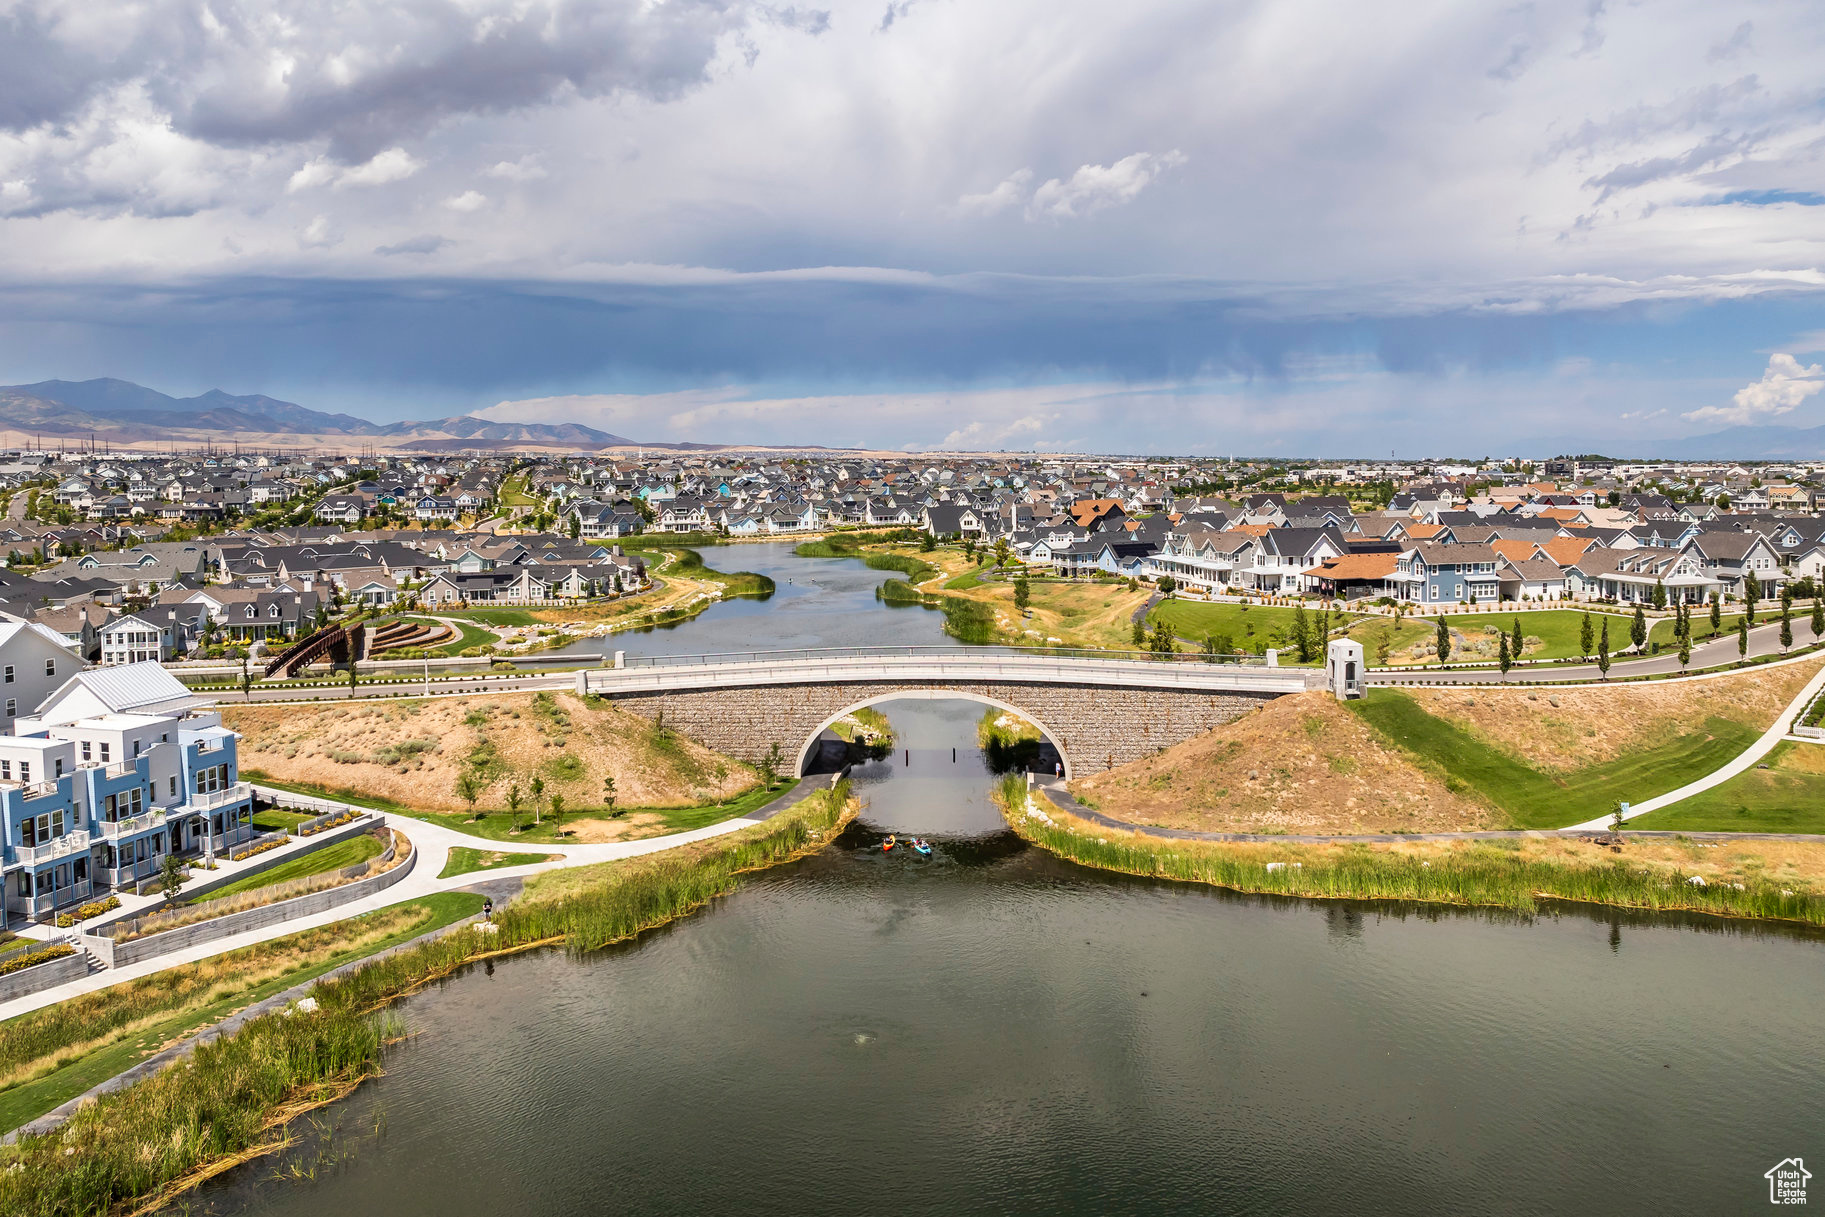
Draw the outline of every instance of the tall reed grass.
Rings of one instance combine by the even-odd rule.
[[[595,950],[678,918],[735,889],[738,875],[789,860],[826,841],[846,818],[851,786],[846,780],[832,790],[813,795],[767,823],[705,843],[688,856],[656,855],[650,858],[564,870],[529,883],[526,893],[498,914],[494,933],[450,933],[377,960],[347,975],[319,983],[314,994],[327,1008],[370,1010],[483,956],[559,941],[575,953]]]
[[[0,1175],[0,1211],[15,1217],[100,1217],[189,1181],[214,1164],[234,1161],[262,1145],[275,1118],[288,1106],[333,1098],[376,1071],[391,1025],[378,1018],[337,1010],[254,1018],[234,1034],[200,1046],[189,1059],[80,1109],[63,1127],[45,1135],[21,1138]]]
[[[1728,883],[1691,884],[1688,876],[1668,869],[1638,866],[1619,859],[1583,863],[1530,857],[1507,842],[1469,842],[1427,858],[1367,844],[1270,846],[1178,841],[1108,830],[1069,818],[1040,796],[1034,802],[1040,816],[1028,815],[1024,776],[1008,775],[996,790],[1013,830],[1029,842],[1079,864],[1130,874],[1220,886],[1242,891],[1316,898],[1413,901],[1537,911],[1542,900],[1562,900],[1658,911],[1682,911],[1825,925],[1825,899],[1760,880],[1747,881],[1740,890]]]
[[[385,1003],[485,955],[561,941],[572,951],[594,950],[681,916],[734,889],[738,875],[796,857],[830,840],[850,815],[850,784],[844,780],[763,824],[698,846],[690,855],[578,868],[548,876],[500,914],[496,933],[482,934],[463,928],[366,964],[345,977],[318,982],[313,991],[320,1007],[316,1013],[261,1017],[146,1080],[104,1097],[51,1134],[23,1139],[0,1177],[0,1214],[100,1216],[173,1191],[275,1144],[264,1140],[270,1129],[309,1105],[333,1099],[378,1069],[383,1046],[399,1027],[374,1015]]]

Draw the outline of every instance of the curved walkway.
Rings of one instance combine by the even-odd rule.
[[[545,871],[646,855],[730,833],[768,820],[831,783],[831,774],[802,778],[794,787],[753,813],[689,831],[631,841],[575,845],[527,846],[562,856],[558,860],[439,878],[451,848],[465,846],[491,852],[514,848],[508,843],[476,837],[425,821],[328,799],[309,798],[310,805],[381,815],[389,825],[404,832],[421,855],[411,875],[383,892],[322,912],[161,955],[122,968],[100,970],[73,981],[0,1004],[0,1020],[176,966],[413,900],[434,892],[465,890],[500,880],[519,880]],[[256,785],[255,789],[265,797],[300,801],[303,796]]]
[[[1536,830],[1492,830],[1449,833],[1310,835],[1202,832],[1136,824],[1115,819],[1078,803],[1062,781],[1050,781],[1037,784],[1060,809],[1085,820],[1113,829],[1170,839],[1222,842],[1281,842],[1306,844],[1468,840],[1530,837],[1543,839],[1564,835],[1609,831],[1613,817],[1606,816],[1558,829]],[[1681,787],[1631,806],[1624,821],[1659,810],[1724,783],[1749,770],[1780,743],[1789,738],[1792,721],[1825,687],[1825,666],[1821,667],[1760,737],[1743,752],[1713,772]],[[1637,830],[1637,835],[1723,840],[1755,839],[1821,842],[1825,835],[1808,834]],[[1782,662],[1801,662],[1810,656]]]

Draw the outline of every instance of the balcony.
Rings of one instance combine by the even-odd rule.
[[[15,857],[23,864],[32,865],[86,852],[90,844],[91,834],[86,830],[74,830],[41,845],[15,847]]]
[[[221,790],[205,793],[193,793],[188,800],[188,809],[192,811],[204,812],[244,801],[251,797],[251,786],[243,782],[237,782]]]
[[[101,821],[100,831],[103,839],[116,840],[137,834],[144,831],[162,826],[165,821],[165,812],[160,809],[154,809],[135,816],[114,821]]]

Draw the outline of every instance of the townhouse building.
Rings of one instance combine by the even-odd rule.
[[[225,728],[210,703],[194,696],[155,662],[76,674],[0,741],[0,913],[6,925],[22,919],[44,919],[112,890],[130,888],[157,875],[166,857],[211,857],[252,837],[252,789],[238,777],[238,734]]]

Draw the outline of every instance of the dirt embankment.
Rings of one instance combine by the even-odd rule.
[[[351,790],[426,811],[467,811],[458,783],[466,772],[474,777],[479,808],[503,808],[509,787],[518,784],[529,809],[532,778],[543,779],[547,798],[557,792],[573,810],[603,805],[604,777],[613,776],[618,806],[673,807],[722,802],[757,784],[753,769],[671,732],[661,735],[650,720],[565,691],[338,705],[222,707],[225,724],[242,733],[240,762],[279,781]]]
[[[1715,716],[1741,723],[1759,732],[1767,728],[1820,668],[1816,661],[1769,668],[1757,668],[1714,678],[1677,682],[1639,682],[1602,687],[1462,690],[1423,688],[1405,690],[1429,713],[1469,728],[1497,747],[1546,772],[1566,771],[1615,759],[1639,747],[1663,745],[1672,737],[1702,728],[1706,719]]]
[[[1458,831],[1494,827],[1498,815],[1473,799],[1453,792],[1391,748],[1327,693],[1317,692],[1278,698],[1253,714],[1147,759],[1074,782],[1072,791],[1106,814],[1129,822],[1203,831],[1329,833]]]

